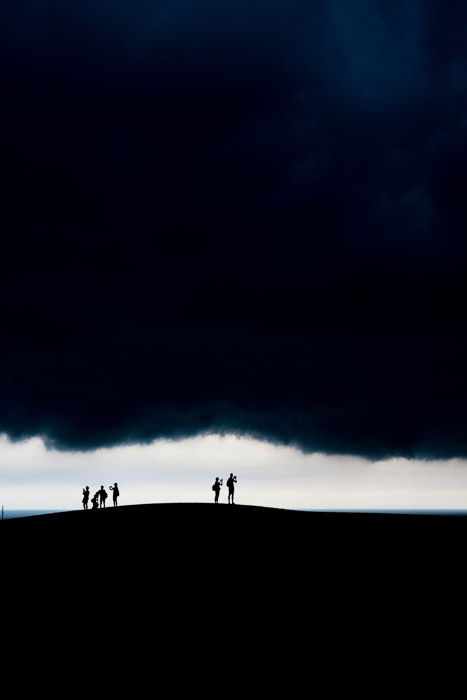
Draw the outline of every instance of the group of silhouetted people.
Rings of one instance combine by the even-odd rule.
[[[108,495],[102,484],[100,488],[91,499],[89,486],[87,486],[82,490],[83,497],[82,501],[84,510],[88,510],[89,499],[92,504],[92,509],[105,508]],[[228,490],[228,504],[234,504],[234,495],[235,485],[237,482],[237,477],[231,473],[226,483]],[[215,503],[219,503],[219,497],[221,488],[223,485],[223,479],[216,478],[212,488],[215,493]],[[109,486],[113,496],[113,505],[117,507],[118,503],[119,491],[118,484],[115,482],[113,486]]]
[[[90,494],[89,486],[87,486],[82,490],[83,496],[82,502],[84,509],[88,509],[88,503],[91,499],[92,509],[105,508],[106,502],[108,495],[102,484],[100,488],[94,495],[90,500]],[[117,507],[119,494],[118,484],[115,482],[113,486],[109,486],[109,490],[111,490],[113,495],[113,505]]]
[[[226,483],[226,485],[228,488],[228,504],[234,504],[234,484],[237,483],[237,477],[231,473],[229,478]],[[215,492],[215,503],[218,503],[220,491],[223,484],[223,479],[219,479],[219,477],[216,477],[215,481],[211,489]]]

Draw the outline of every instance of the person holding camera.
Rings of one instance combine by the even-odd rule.
[[[215,493],[215,503],[218,503],[219,496],[221,488],[223,484],[223,479],[219,480],[219,477],[216,477],[215,482],[212,487],[212,489]]]
[[[109,486],[109,488],[112,492],[113,490],[113,505],[116,506],[118,505],[118,501],[117,501],[119,494],[120,496],[117,482],[115,482],[113,486]]]
[[[228,503],[234,504],[234,484],[237,483],[237,477],[232,474],[234,473],[231,473],[229,479],[227,480],[228,494]]]
[[[84,509],[88,509],[88,504],[90,496],[90,493],[89,486],[87,486],[82,490],[83,497],[82,501]]]

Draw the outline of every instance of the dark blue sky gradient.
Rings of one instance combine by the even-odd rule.
[[[389,455],[440,457],[467,456],[466,272],[467,164],[467,7],[463,1],[359,0],[195,2],[16,0],[0,5],[0,26],[2,209],[0,428],[16,438],[39,434],[57,446],[77,449],[215,430],[248,433],[314,450],[378,457]]]

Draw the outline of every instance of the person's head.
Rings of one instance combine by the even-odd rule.
[[[233,477],[233,473],[230,473],[230,477]]]
[[[101,485],[101,489],[104,489],[104,487],[105,486]]]
[[[218,482],[219,481],[219,477],[216,477],[215,481]]]
[[[115,487],[118,486],[117,482],[115,482],[114,485]]]

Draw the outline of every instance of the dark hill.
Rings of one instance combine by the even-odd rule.
[[[319,570],[320,578],[354,569],[372,576],[383,569],[389,575],[419,574],[424,569],[430,569],[432,577],[442,565],[443,571],[457,566],[467,533],[467,518],[460,516],[307,512],[252,506],[192,503],[122,506],[98,510],[64,512],[4,521],[1,525],[4,552],[13,558],[19,554],[22,561],[39,557],[50,566],[76,566],[80,561],[85,564],[94,560],[102,574],[116,567],[124,577],[130,563],[134,571],[193,569],[200,575],[207,574],[241,578],[247,569],[260,577],[272,576],[289,580],[298,575],[302,581]]]
[[[259,507],[204,504],[152,504],[45,515],[1,522],[3,613],[12,612],[16,621],[7,631],[18,630],[18,645],[23,645],[25,636],[38,635],[33,649],[46,666],[64,662],[75,678],[94,673],[98,684],[111,675],[117,687],[126,675],[131,688],[137,688],[141,678],[157,687],[163,677],[188,692],[217,680],[239,693],[250,684],[251,673],[260,686],[287,691],[296,681],[317,680],[344,691],[351,683],[371,682],[370,670],[382,661],[413,664],[415,645],[427,642],[463,607],[463,546],[467,529],[467,517],[354,514],[302,512]],[[111,658],[108,666],[101,668],[104,653]]]

